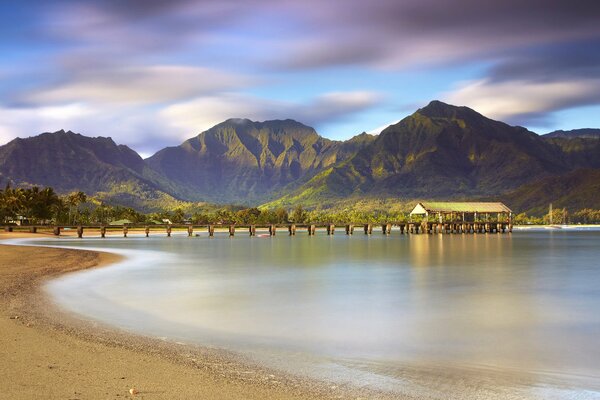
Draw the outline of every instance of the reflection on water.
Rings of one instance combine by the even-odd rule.
[[[310,370],[316,376],[374,385],[402,388],[428,374],[434,376],[440,394],[472,379],[495,384],[506,380],[509,393],[535,398],[568,397],[571,389],[585,398],[583,389],[600,390],[600,232],[520,232],[509,235],[401,235],[396,231],[390,236],[278,236],[274,238],[224,237],[201,237],[60,240],[61,245],[122,249],[133,258],[117,267],[77,273],[52,282],[48,287],[60,303],[75,312],[142,333],[241,351],[293,372]],[[548,385],[555,387],[554,396],[543,390]],[[599,393],[589,392],[592,399]]]

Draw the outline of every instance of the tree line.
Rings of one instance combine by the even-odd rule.
[[[306,210],[300,205],[290,210],[281,207],[276,209],[246,208],[231,205],[219,207],[194,204],[190,203],[184,208],[151,213],[141,213],[133,208],[107,204],[80,191],[59,195],[50,187],[14,188],[8,185],[0,192],[0,223],[80,225],[107,224],[118,221],[122,223],[145,224],[162,224],[166,222],[177,224],[189,223],[198,224],[277,224],[294,223],[298,224],[319,223],[371,223],[406,222],[409,218],[408,214],[398,211],[393,212],[358,210],[349,208],[337,210]],[[600,223],[600,210],[584,209],[569,213],[564,209],[554,209],[552,219],[555,224],[570,223],[575,224],[580,223],[587,224]],[[546,224],[550,222],[549,215],[538,217],[522,213],[514,216],[514,223],[519,225],[534,224]]]
[[[43,224],[57,221],[65,223],[70,223],[74,222],[78,214],[78,209],[79,205],[87,201],[87,196],[82,192],[74,192],[68,195],[60,196],[51,187],[41,188],[36,186],[29,188],[12,188],[9,184],[2,190],[0,190],[0,221],[7,223],[16,223]]]

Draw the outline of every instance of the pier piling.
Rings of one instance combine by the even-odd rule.
[[[492,219],[485,216],[486,221],[443,220],[432,222],[425,219],[421,221],[395,222],[383,223],[376,226],[385,235],[390,235],[394,225],[398,227],[401,234],[451,234],[473,234],[490,233],[503,234],[512,232],[513,226],[511,219]],[[77,233],[77,237],[82,238],[86,230],[99,231],[101,237],[105,239],[107,230],[123,229],[123,237],[127,238],[129,229],[143,230],[148,238],[152,227],[148,225],[126,225],[118,226],[96,225],[86,225],[68,226],[67,229]],[[156,225],[156,229],[165,228],[167,237],[171,237],[172,229],[186,231],[189,237],[194,236],[194,228],[200,229],[202,232],[204,227],[190,224],[182,224],[180,225]],[[334,223],[301,225],[301,231],[306,227],[309,236],[315,235],[317,228],[325,230],[328,236],[334,235],[336,226]],[[227,225],[219,225],[220,230],[227,228],[229,236],[234,236],[236,228],[247,229],[250,236],[256,236],[257,225],[245,225],[231,224]],[[28,231],[36,234],[41,226],[26,225],[20,227],[6,226],[0,227],[9,233],[15,229],[22,231]],[[299,226],[293,222],[279,227],[287,230],[290,236],[294,236]],[[356,224],[348,223],[340,225],[347,235],[353,235]],[[260,229],[267,228],[270,236],[276,236],[277,224],[259,225]],[[366,235],[372,235],[373,223],[361,224]],[[60,236],[64,226],[51,226],[44,229],[50,228],[55,236]],[[213,238],[216,225],[203,225],[208,227],[208,236]]]
[[[333,224],[328,224],[327,227],[327,234],[329,235],[333,235],[335,232],[335,225]]]

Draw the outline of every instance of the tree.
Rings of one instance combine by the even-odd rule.
[[[182,223],[185,217],[185,214],[182,208],[178,208],[174,210],[172,216],[172,222],[175,223]]]
[[[231,224],[235,222],[235,217],[233,213],[230,210],[226,209],[221,209],[216,212],[216,222],[224,224]]]
[[[28,208],[30,212],[28,216],[35,220],[50,220],[53,216],[55,207],[59,204],[60,200],[58,196],[50,186],[40,190],[35,186],[28,196],[29,203]]]
[[[210,221],[210,217],[207,213],[197,212],[193,214],[192,218],[192,222],[195,224],[208,224]]]
[[[255,224],[258,220],[262,212],[257,208],[250,208],[246,209],[240,210],[236,212],[236,223],[245,224]]]
[[[19,188],[12,188],[7,183],[7,185],[3,192],[0,201],[0,214],[5,222],[12,219],[13,220],[17,218],[23,211],[24,206],[25,202],[25,195],[23,189]]]
[[[277,221],[275,222],[280,223],[285,223],[289,222],[288,211],[283,208],[278,208],[275,212],[276,217]]]
[[[296,223],[302,223],[306,222],[307,217],[307,213],[306,213],[301,205],[298,205],[294,210],[291,217],[291,220]]]
[[[69,224],[72,224],[73,216],[73,208],[77,211],[77,207],[82,203],[87,202],[87,195],[83,192],[79,191],[77,192],[73,192],[66,196],[66,202],[69,207]]]

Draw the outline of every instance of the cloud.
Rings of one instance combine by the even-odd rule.
[[[91,110],[79,104],[69,104],[62,106],[39,107],[33,112],[28,108],[0,108],[0,143],[5,143],[15,138],[15,136],[24,137],[28,137],[42,133],[37,130],[39,126],[47,126],[52,130],[60,130],[74,118],[85,118],[89,117],[93,114]]]
[[[314,3],[310,0],[302,3],[306,6],[297,11],[302,16],[310,34],[301,36],[294,41],[285,40],[282,44],[284,55],[273,60],[274,65],[284,68],[316,68],[338,65],[358,64],[390,68],[403,68],[408,66],[444,64],[477,59],[495,59],[503,52],[556,42],[600,36],[600,27],[596,20],[600,12],[600,3],[591,1],[581,2],[577,5],[567,1],[547,1],[537,0],[524,2],[515,0],[489,2],[476,0],[459,0],[450,2],[431,0],[409,0],[405,1],[385,0],[374,2],[351,0]]]
[[[208,96],[173,105],[163,110],[160,115],[170,127],[191,136],[207,129],[229,118],[248,118],[253,120],[284,119],[291,118],[307,124],[315,126],[343,120],[377,105],[382,101],[382,95],[374,92],[356,91],[354,92],[334,92],[321,95],[305,103],[275,101],[241,94],[232,93],[219,96]]]
[[[0,71],[0,129],[23,135],[62,127],[88,134],[113,135],[122,142],[147,149],[175,142],[234,115],[254,119],[293,118],[318,127],[336,121],[351,121],[386,100],[369,88],[381,89],[379,72],[383,69],[387,80],[407,70],[445,73],[446,65],[490,67],[444,96],[450,102],[469,105],[489,115],[516,123],[547,120],[556,110],[596,103],[600,73],[600,23],[600,1],[534,0],[529,1],[433,0],[333,0],[329,1],[233,0],[131,0],[57,0],[40,5],[31,0],[26,1],[3,4]],[[319,72],[335,73],[347,66],[344,73],[357,71],[355,75],[327,81],[327,88],[303,86],[301,82],[323,82]],[[293,102],[282,100],[300,94],[311,99],[305,102]],[[251,86],[261,97],[244,94]],[[393,120],[396,113],[388,113],[384,118]],[[397,102],[410,102],[396,94]]]
[[[524,125],[535,123],[541,125],[548,121],[552,113],[559,110],[586,104],[600,104],[600,79],[578,79],[555,81],[518,80],[496,81],[488,79],[463,83],[457,90],[444,96],[444,100],[454,104],[466,105],[489,117],[515,124]]]
[[[64,82],[58,82],[48,88],[39,87],[32,91],[19,94],[16,101],[20,103],[33,104],[59,104],[77,102],[102,103],[114,104],[118,103],[145,104],[171,102],[228,89],[245,87],[252,82],[250,78],[206,68],[171,65],[156,65],[158,66],[135,67],[103,68],[99,70],[89,70],[77,71]]]
[[[597,17],[600,13],[600,3],[593,1],[574,2],[563,0],[500,1],[456,0],[451,2],[435,0],[381,0],[369,3],[362,0],[304,1],[251,0],[242,2],[232,0],[120,1],[83,0],[78,2],[59,1],[45,8],[41,19],[40,36],[73,44],[71,51],[77,51],[84,44],[87,52],[118,55],[130,58],[140,55],[171,53],[177,49],[193,48],[200,52],[212,40],[233,35],[239,38],[256,38],[264,56],[256,62],[286,70],[329,67],[343,65],[364,65],[388,68],[400,68],[417,65],[456,62],[483,58],[494,59],[502,52],[539,45],[598,37],[600,33]]]
[[[495,81],[503,81],[517,79],[524,79],[542,81],[572,79],[576,77],[581,79],[600,78],[600,54],[597,50],[600,46],[600,38],[593,40],[588,40],[546,45],[515,52],[494,64],[488,73],[489,78]]]
[[[454,91],[443,95],[444,99],[455,104],[467,105],[488,116],[514,124],[543,126],[552,124],[554,112],[575,107],[600,103],[600,55],[596,50],[600,44],[600,40],[581,41],[547,45],[514,53],[493,64],[482,78],[460,84]]]
[[[162,146],[179,142],[183,137],[173,136],[161,119],[135,108],[125,107],[98,108],[76,103],[57,106],[26,108],[0,108],[0,145],[8,142],[16,137],[28,137],[37,135],[44,132],[53,132],[63,129],[81,133],[87,136],[100,136],[111,137],[119,144],[126,144],[138,151],[146,153],[155,151]]]
[[[316,126],[343,120],[377,105],[383,98],[376,92],[328,92],[304,103],[296,102],[283,102],[234,93],[222,93],[198,98],[165,106],[152,113],[137,105],[108,104],[103,107],[96,107],[81,103],[73,103],[57,106],[50,106],[11,108],[0,108],[0,144],[7,142],[16,136],[25,137],[36,135],[45,131],[70,130],[90,136],[110,136],[119,144],[123,143],[146,155],[151,154],[163,147],[176,144],[229,118],[238,117],[258,120],[294,118],[301,122]]]

